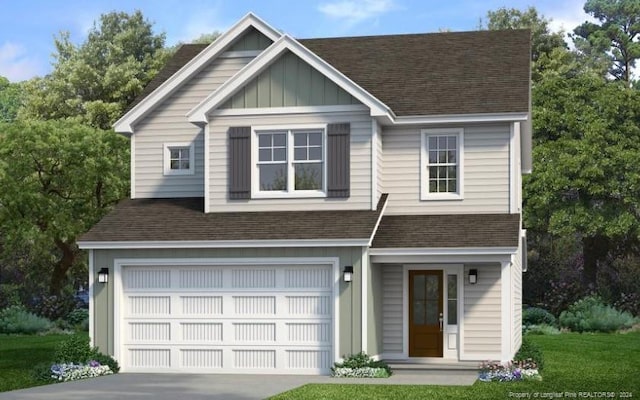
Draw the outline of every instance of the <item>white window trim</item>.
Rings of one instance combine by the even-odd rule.
[[[420,163],[420,200],[463,200],[464,196],[464,128],[435,128],[433,129],[421,129],[421,136]],[[458,193],[429,193],[428,162],[428,136],[439,135],[457,136],[458,152],[457,185]]]
[[[252,193],[251,199],[304,198],[325,198],[327,195],[327,124],[292,124],[290,125],[278,125],[256,126],[252,126],[251,145],[251,159],[252,167],[251,171]],[[323,171],[322,190],[294,190],[294,180],[295,178],[293,156],[294,152],[293,139],[293,133],[300,130],[315,130],[322,131],[323,143],[322,155]],[[261,133],[278,132],[276,131],[287,131],[287,162],[288,174],[287,191],[260,191],[260,179],[258,163],[258,135]]]
[[[163,167],[165,176],[184,175],[193,175],[195,172],[195,163],[194,144],[187,142],[182,142],[178,143],[165,143],[164,146],[164,152],[163,150],[164,158]],[[170,167],[170,162],[171,158],[170,151],[171,148],[189,148],[189,170],[172,170]]]

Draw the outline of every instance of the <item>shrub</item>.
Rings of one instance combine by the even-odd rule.
[[[636,321],[630,313],[619,311],[612,307],[603,303],[603,302],[598,296],[588,296],[576,302],[560,314],[560,325],[576,332],[614,332],[623,329],[631,328]]]
[[[77,308],[72,311],[66,316],[65,320],[73,329],[81,330],[85,323],[85,321],[88,328],[88,319],[89,317],[88,310],[84,308]]]
[[[51,320],[55,320],[63,318],[76,308],[76,301],[71,293],[64,293],[59,296],[53,295],[45,295],[34,298],[30,307],[31,310],[38,315],[45,317]]]
[[[95,361],[92,361],[86,364],[55,364],[51,366],[51,379],[62,382],[71,381],[94,377],[113,374],[110,368]]]
[[[0,309],[3,309],[12,306],[16,305],[20,305],[19,286],[15,284],[8,284],[0,284]]]
[[[541,349],[530,340],[527,336],[522,336],[522,343],[520,348],[514,357],[514,363],[521,365],[525,365],[530,367],[534,369],[542,370],[544,366],[544,359],[543,354]]]
[[[383,361],[376,361],[363,352],[360,353],[344,356],[345,360],[341,363],[335,363],[332,369],[332,376],[337,377],[388,377],[392,374],[390,367]]]
[[[526,334],[537,335],[555,335],[560,334],[560,330],[554,326],[549,325],[545,324],[538,325],[533,325],[525,326],[522,332]]]
[[[46,331],[50,329],[52,325],[50,321],[45,318],[40,317],[29,312],[23,306],[12,306],[0,311],[0,333],[19,334],[33,334]]]
[[[113,373],[117,373],[119,370],[119,366],[116,360],[110,356],[102,353],[95,347],[90,347],[89,338],[83,335],[71,335],[67,339],[60,343],[56,349],[54,356],[54,361],[57,363],[78,363],[83,364],[92,361],[96,361],[103,365],[108,366]]]
[[[522,320],[523,326],[538,325],[544,324],[553,326],[556,325],[556,318],[551,313],[544,309],[536,307],[530,307],[523,310]]]

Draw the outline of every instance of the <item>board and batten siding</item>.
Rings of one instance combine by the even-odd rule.
[[[111,283],[107,285],[97,284],[97,271],[103,267],[108,267],[113,271],[115,259],[177,259],[200,258],[208,259],[223,258],[245,258],[252,259],[287,258],[338,258],[340,268],[346,265],[352,265],[354,269],[353,281],[348,284],[339,279],[339,355],[359,352],[362,346],[361,339],[362,282],[361,263],[363,251],[362,247],[314,248],[296,248],[196,249],[155,249],[133,250],[93,250],[94,258],[95,274],[91,281],[94,285],[94,339],[94,343],[103,353],[114,354],[113,328],[114,324],[114,287]]]
[[[475,265],[465,265],[464,276],[468,276],[470,268],[478,269],[478,280],[476,284],[469,284],[468,280],[464,279],[464,331],[463,335],[464,353],[467,359],[473,359],[476,354],[479,360],[484,359],[493,354],[495,359],[500,359],[501,351],[502,320],[501,315],[501,266],[497,264]]]
[[[272,64],[241,88],[228,100],[219,107],[223,109],[233,109],[279,107],[338,105],[361,104],[356,99],[332,81],[294,54],[288,51]]]
[[[383,302],[382,309],[382,318],[383,322],[382,331],[382,352],[385,354],[396,354],[401,355],[403,352],[403,319],[405,311],[403,309],[403,269],[402,265],[390,264],[375,265],[382,269],[382,280],[384,283],[382,291]]]
[[[135,198],[199,197],[204,197],[204,141],[202,129],[188,122],[186,116],[187,112],[199,103],[250,61],[252,57],[240,58],[217,58],[165,100],[134,127],[135,162]],[[195,148],[195,170],[193,175],[185,175],[165,176],[163,166],[165,143],[193,143]]]
[[[311,206],[315,210],[371,209],[371,118],[367,111],[362,112],[346,112],[295,114],[284,114],[252,116],[217,116],[211,119],[209,126],[210,183],[209,212],[298,211],[308,210]],[[228,131],[230,127],[255,126],[266,127],[271,126],[295,128],[299,124],[321,125],[350,122],[350,198],[294,198],[230,200],[228,190]],[[252,159],[252,170],[255,165]]]
[[[420,200],[420,178],[421,127],[385,127],[382,133],[383,159],[382,172],[383,192],[390,194],[386,214],[415,214],[436,213],[440,214],[459,213],[508,213],[510,192],[509,183],[509,152],[510,124],[494,125],[452,126],[464,128],[464,165],[464,200]]]

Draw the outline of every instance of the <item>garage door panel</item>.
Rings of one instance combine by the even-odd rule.
[[[151,372],[171,371],[175,372],[274,373],[327,373],[332,362],[333,318],[333,269],[330,265],[236,266],[222,266],[123,267],[123,284],[124,296],[121,345],[124,371]]]
[[[181,311],[183,315],[203,315],[210,316],[221,315],[223,312],[223,296],[211,296],[203,295],[201,296],[180,296]]]
[[[124,286],[125,290],[130,289],[167,289],[171,287],[171,271],[165,268],[134,268],[125,270],[124,279]]]
[[[276,288],[276,269],[252,268],[248,268],[238,269],[236,268],[232,270],[232,288],[241,289],[261,289],[268,288],[272,289]]]
[[[207,343],[218,342],[222,342],[223,338],[223,324],[219,322],[181,322],[180,325],[181,339],[186,342]]]
[[[178,288],[183,289],[206,289],[223,288],[223,270],[219,268],[190,268],[188,269],[179,269],[179,281]]]
[[[133,295],[127,297],[128,308],[128,314],[134,316],[165,315],[171,315],[171,296],[139,296]]]

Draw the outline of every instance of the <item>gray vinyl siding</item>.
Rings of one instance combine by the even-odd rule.
[[[311,207],[316,210],[357,209],[370,209],[371,205],[371,118],[366,111],[361,112],[294,114],[254,116],[218,116],[210,121],[210,191],[209,208],[210,212],[253,211],[282,211],[307,210]],[[255,199],[239,201],[233,201],[228,199],[228,169],[227,134],[229,127],[240,126],[266,126],[293,127],[297,124],[326,124],[347,122],[351,123],[350,144],[350,198],[301,198]]]
[[[270,39],[253,27],[250,27],[245,33],[245,34],[232,44],[228,51],[242,51],[259,50],[263,50],[273,43]]]
[[[114,260],[123,258],[130,259],[141,258],[242,258],[325,257],[338,257],[340,268],[346,265],[352,265],[354,269],[353,282],[345,283],[340,278],[339,299],[339,355],[348,354],[360,352],[362,346],[361,337],[361,310],[362,286],[361,259],[363,252],[361,247],[343,248],[272,248],[250,249],[156,249],[134,250],[94,250],[94,263],[96,267],[91,281],[94,285],[94,343],[103,352],[114,354],[113,330],[114,324],[114,311],[113,307],[114,291],[114,284],[105,285],[97,283],[97,271],[103,267],[109,267],[113,275]]]
[[[464,126],[464,151],[463,168],[464,200],[420,200],[420,166],[421,126],[384,128],[382,135],[383,156],[382,177],[384,184],[383,191],[389,194],[389,203],[386,210],[387,214],[466,213],[509,213],[509,146],[510,128],[509,124],[485,125]]]
[[[286,52],[258,76],[241,88],[219,108],[230,109],[281,107],[336,105],[360,104],[357,100],[307,63],[291,52]]]
[[[382,280],[384,284],[382,292],[383,303],[382,308],[383,327],[382,328],[382,352],[385,354],[402,354],[403,350],[403,318],[404,314],[403,307],[403,265],[387,264],[378,265],[382,270]]]
[[[135,198],[195,197],[204,197],[204,142],[202,129],[188,122],[184,115],[252,59],[251,58],[220,58],[213,61],[192,79],[187,82],[152,111],[134,127],[135,142]],[[164,154],[164,143],[186,142],[195,144],[195,171],[194,175],[164,176],[163,166]]]
[[[469,284],[468,280],[464,279],[464,338],[464,352],[467,358],[473,358],[475,354],[482,360],[488,355],[494,355],[494,359],[500,359],[501,351],[501,329],[502,325],[501,312],[501,270],[499,264],[481,265],[465,265],[464,272],[465,278],[469,273],[469,269],[474,268],[478,269],[478,284]]]

